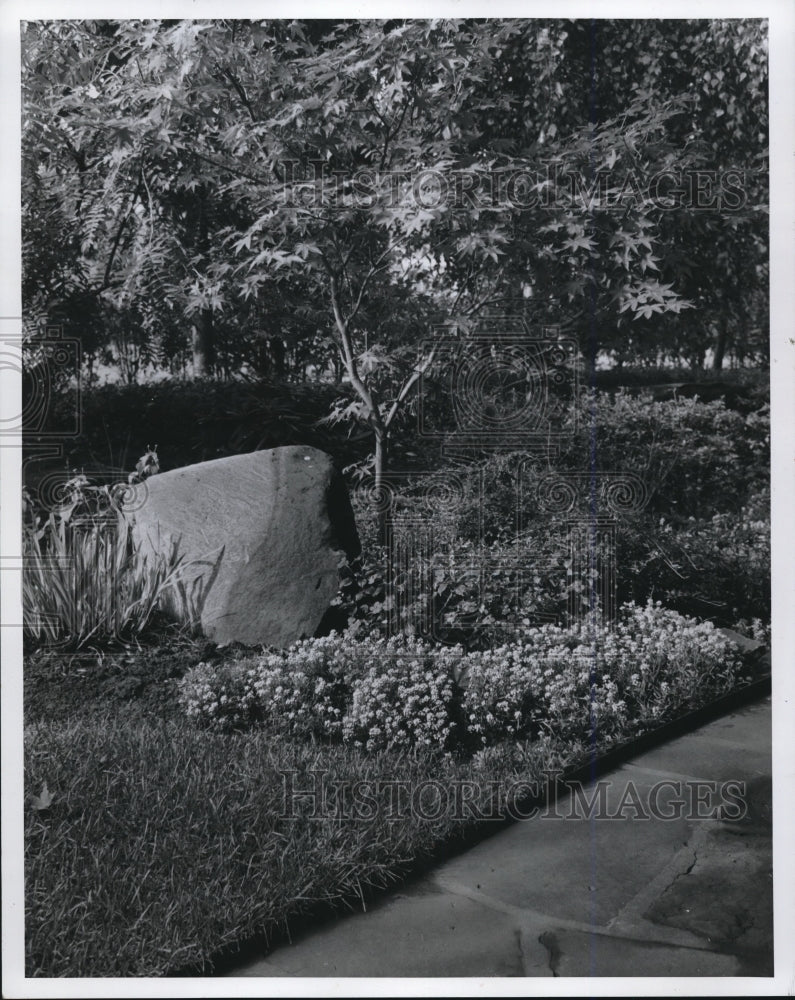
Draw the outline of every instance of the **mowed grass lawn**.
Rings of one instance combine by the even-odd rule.
[[[593,749],[588,732],[587,705],[577,726],[538,738],[496,741],[478,752],[442,753],[434,746],[376,749],[291,734],[266,720],[245,731],[207,730],[187,718],[177,698],[179,679],[197,661],[222,664],[221,655],[207,643],[178,637],[168,643],[115,654],[70,658],[50,651],[27,657],[25,712],[26,943],[28,976],[159,976],[188,970],[208,974],[211,960],[251,939],[282,933],[299,917],[330,905],[361,906],[371,888],[389,885],[442,847],[449,852],[474,830],[486,832],[506,809],[505,792],[518,780],[544,782],[544,772],[581,763]],[[744,664],[743,673],[704,683],[695,697],[691,677],[679,700],[670,700],[667,718],[752,677],[753,667]],[[433,789],[448,789],[465,781],[477,789],[466,810],[435,801]],[[599,742],[598,751],[633,735],[639,728],[626,725]],[[366,781],[369,803],[363,809],[354,789]],[[423,787],[431,793],[418,804],[412,791]],[[409,800],[394,797],[396,784],[408,790]],[[493,675],[482,671],[481,686]]]
[[[399,820],[386,797],[366,822],[344,815],[350,811],[331,797],[312,815],[312,798],[290,796],[290,790],[314,790],[317,770],[328,772],[330,782],[405,782],[412,788],[432,778],[450,782],[472,770],[428,751],[365,753],[353,747],[309,744],[262,730],[245,733],[209,733],[186,720],[176,701],[176,680],[186,663],[207,655],[207,644],[186,642],[175,648],[91,659],[32,656],[26,666],[25,788],[27,976],[159,976],[193,967],[206,972],[209,957],[256,935],[283,932],[299,915],[329,904],[360,905],[369,887],[386,886],[441,843],[464,832],[465,824],[446,813],[437,819],[417,818],[401,807]]]

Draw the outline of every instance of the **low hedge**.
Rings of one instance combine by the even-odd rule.
[[[48,472],[78,469],[90,476],[114,473],[123,480],[147,448],[157,446],[162,472],[199,462],[262,449],[295,444],[311,445],[334,455],[342,465],[362,458],[370,440],[351,442],[344,432],[317,423],[330,412],[332,401],[347,391],[343,387],[320,383],[295,383],[270,380],[249,381],[183,380],[170,379],[155,383],[128,386],[112,384],[89,389],[52,391],[43,414],[37,409],[23,429],[23,446],[30,449],[53,438],[61,439],[62,455],[56,466],[52,461],[32,462],[26,471],[27,486],[33,489]],[[72,432],[78,417],[80,431]]]

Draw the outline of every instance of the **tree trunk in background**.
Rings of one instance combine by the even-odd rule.
[[[739,367],[744,367],[745,360],[749,353],[748,346],[748,321],[746,313],[743,311],[740,318],[739,344],[735,343],[735,352]]]
[[[703,370],[705,362],[706,349],[702,347],[693,352],[690,358],[690,367],[696,371]]]
[[[714,370],[719,370],[723,367],[723,363],[729,338],[729,323],[728,316],[724,314],[720,319],[717,337],[716,339],[712,366]]]
[[[268,343],[271,362],[271,370],[274,376],[280,379],[285,377],[285,368],[286,354],[284,342],[278,338],[271,338]]]
[[[195,376],[206,376],[212,374],[215,362],[214,333],[214,326],[212,310],[206,308],[201,314],[198,324],[193,327],[192,345],[194,372]]]
[[[386,467],[387,459],[387,433],[385,428],[379,423],[374,426],[375,444],[374,477],[376,490],[380,489],[383,481],[383,474]]]
[[[200,376],[212,375],[215,365],[215,346],[214,325],[212,309],[210,307],[202,309],[197,326],[194,327],[193,346],[194,374]],[[208,202],[206,186],[202,184],[198,189],[198,224],[197,245],[200,253],[206,257],[209,251],[209,233]]]

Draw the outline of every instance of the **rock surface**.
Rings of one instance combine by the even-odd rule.
[[[199,615],[204,634],[220,644],[235,642],[284,646],[303,636],[313,636],[338,589],[338,566],[342,551],[354,557],[360,548],[347,491],[329,456],[309,446],[288,446],[205,462],[156,475],[134,488],[125,505],[135,541],[146,550],[168,551],[174,543],[187,562],[181,577]]]

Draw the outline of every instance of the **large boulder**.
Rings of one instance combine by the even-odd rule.
[[[187,593],[192,594],[204,633],[220,644],[235,642],[281,646],[315,633],[339,587],[338,568],[342,551],[352,558],[361,551],[346,487],[327,454],[307,446],[288,446],[209,461],[156,475],[134,487],[124,506],[135,542],[146,551],[168,552],[175,543],[186,564],[181,576]]]

